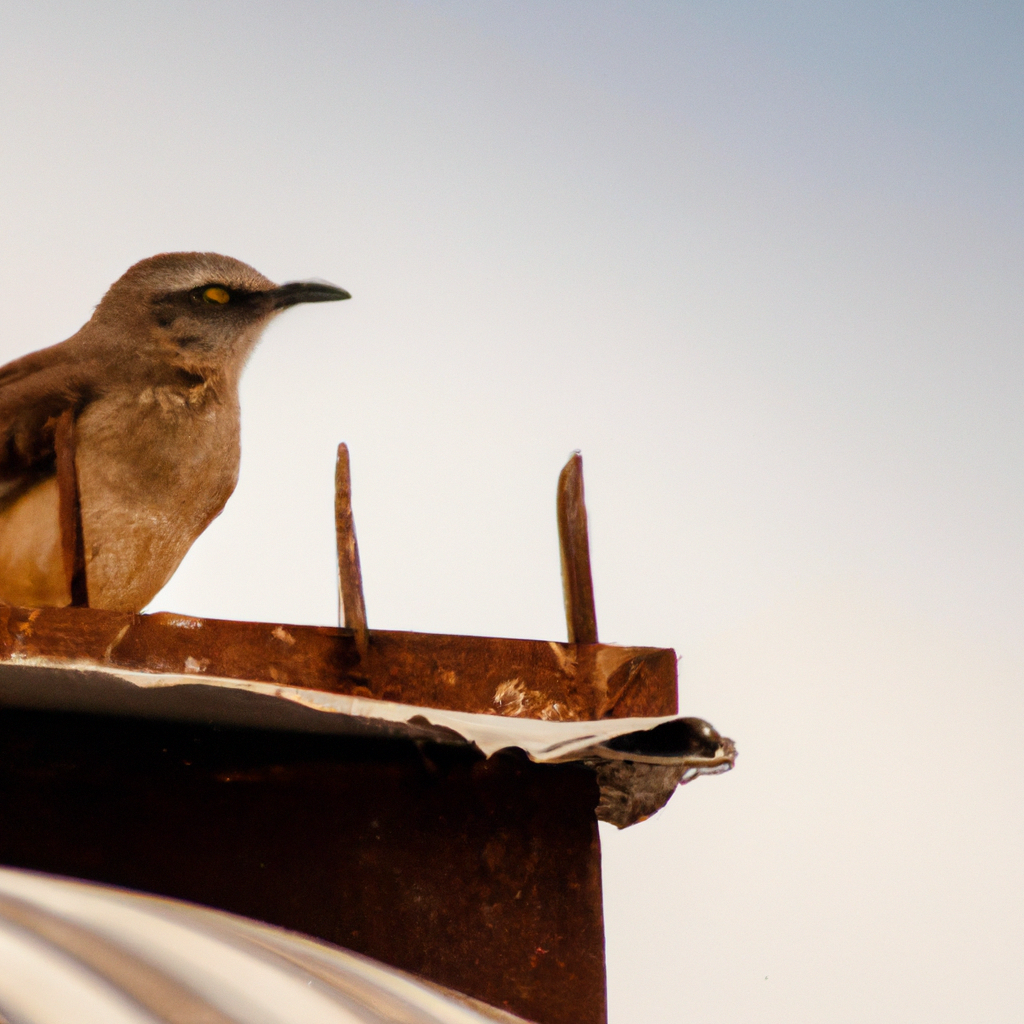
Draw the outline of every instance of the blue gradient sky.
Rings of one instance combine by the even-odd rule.
[[[659,817],[625,833],[604,832],[612,1022],[901,1021],[1017,1020],[1024,1011],[1021,768],[1012,753],[1024,723],[1022,220],[1024,12],[1018,5],[461,2],[268,3],[100,2],[87,5],[0,3],[0,360],[52,343],[76,331],[110,282],[137,259],[168,249],[212,249],[240,257],[278,280],[321,275],[352,290],[352,303],[293,310],[270,329],[243,383],[243,468],[238,492],[152,607],[216,616],[323,623],[335,621],[331,492],[335,443],[349,441],[371,626],[553,638],[564,637],[553,508],[554,478],[572,448],[584,450],[601,639],[672,646],[681,654],[681,710],[706,717],[740,743],[738,771],[685,789]]]

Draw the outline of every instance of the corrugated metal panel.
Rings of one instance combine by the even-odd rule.
[[[496,1011],[483,1013],[414,978],[353,953],[233,915],[177,901],[23,871],[0,869],[0,1014],[14,1024],[155,1024],[462,1024],[479,1024],[487,1020],[519,1020]]]

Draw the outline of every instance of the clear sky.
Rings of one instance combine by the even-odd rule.
[[[371,627],[564,638],[554,512],[555,476],[573,448],[583,450],[601,639],[674,647],[681,656],[680,710],[707,718],[740,745],[738,770],[685,788],[657,818],[625,832],[604,831],[611,1024],[1018,1020],[1024,1015],[1024,836],[1019,738],[1024,730],[1024,393],[1024,215],[1024,8],[1014,4],[374,0],[310,3],[3,0],[0,20],[0,360],[68,337],[130,263],[163,250],[211,249],[245,260],[276,280],[322,276],[351,290],[351,303],[294,309],[270,328],[243,382],[243,467],[238,492],[151,607],[211,616],[318,623],[336,622],[331,501],[335,444],[348,441]]]

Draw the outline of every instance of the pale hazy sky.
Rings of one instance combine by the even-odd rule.
[[[152,607],[220,617],[334,623],[332,488],[335,444],[348,441],[371,627],[564,638],[554,513],[554,479],[572,448],[584,452],[601,639],[674,647],[681,656],[680,705],[738,740],[738,770],[688,787],[656,819],[622,833],[604,830],[611,1024],[1019,1021],[1024,1015],[1024,785],[1016,743],[1024,730],[1024,393],[1024,201],[1024,8],[1010,4],[634,3],[475,0],[249,3],[0,1],[0,360],[73,334],[109,284],[134,261],[163,250],[211,248],[245,260],[276,280],[322,276],[351,290],[351,303],[294,309],[268,330],[243,383],[243,468],[238,492]]]

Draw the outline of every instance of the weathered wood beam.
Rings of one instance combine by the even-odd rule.
[[[569,642],[577,644],[597,644],[598,636],[590,561],[587,516],[584,495],[582,457],[578,451],[572,455],[559,476],[557,495],[557,510],[564,598]]]
[[[337,549],[339,592],[344,626],[353,631],[356,646],[361,658],[365,658],[368,650],[368,631],[360,563],[352,506],[351,480],[349,452],[346,443],[338,445],[335,479],[335,517]]]

